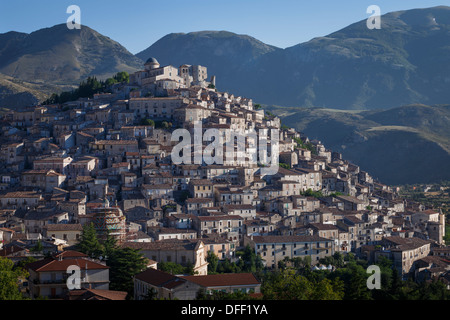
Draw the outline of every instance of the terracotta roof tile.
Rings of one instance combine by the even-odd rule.
[[[61,271],[65,272],[70,265],[76,265],[82,269],[94,270],[101,269],[109,269],[109,267],[105,265],[89,260],[81,258],[69,259],[64,259],[60,261],[50,258],[42,260],[27,265],[28,268],[33,270],[36,272],[42,272]]]

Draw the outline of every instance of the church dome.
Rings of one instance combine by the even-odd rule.
[[[159,63],[156,58],[150,57],[146,62],[146,64],[159,64]]]

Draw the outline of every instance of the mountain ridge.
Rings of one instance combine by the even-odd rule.
[[[450,71],[449,65],[450,47],[446,45],[450,40],[450,6],[438,6],[429,8],[406,10],[387,13],[381,16],[381,30],[369,30],[366,25],[366,20],[361,20],[330,34],[283,49],[271,46],[249,36],[254,40],[253,45],[261,44],[270,50],[257,51],[251,58],[234,60],[232,55],[226,59],[213,55],[217,44],[213,42],[209,46],[206,40],[198,45],[198,39],[207,34],[211,37],[212,31],[171,34],[162,38],[145,50],[136,55],[144,60],[152,56],[160,59],[163,64],[179,64],[181,60],[179,54],[184,53],[191,62],[181,62],[206,65],[216,77],[220,87],[224,90],[251,97],[260,103],[304,107],[325,107],[337,109],[362,109],[389,108],[412,103],[436,104],[450,102],[450,95],[445,85],[450,79],[447,75]],[[216,37],[222,34],[240,36],[226,31],[216,31]],[[241,47],[236,47],[231,50],[242,51]],[[195,52],[195,60],[188,57]],[[195,45],[199,50],[191,48]],[[182,40],[189,37],[189,41]]]
[[[52,27],[40,29],[28,34],[20,33],[14,33],[0,34],[0,47],[6,48],[0,52],[0,72],[8,76],[27,81],[43,80],[56,84],[76,84],[90,76],[106,77],[120,71],[127,71],[131,72],[139,69],[143,62],[133,55],[119,43],[86,26],[82,26],[80,30],[69,30],[64,23]]]
[[[450,48],[447,44],[450,40],[450,6],[439,6],[429,8],[395,11],[381,16],[381,30],[368,30],[364,19],[332,33],[283,49],[265,43],[248,35],[222,30],[207,30],[184,33],[170,33],[134,56],[119,43],[85,26],[80,31],[70,32],[64,24],[38,30],[28,34],[13,31],[0,35],[0,73],[30,82],[36,79],[74,85],[90,75],[105,78],[119,71],[132,72],[141,68],[148,57],[156,57],[162,65],[200,64],[208,67],[209,75],[216,75],[218,86],[223,90],[250,97],[259,103],[304,107],[323,107],[337,109],[365,109],[388,108],[414,103],[439,104],[450,102],[450,93],[447,89],[450,78]],[[82,35],[75,41],[73,35],[78,33]]]
[[[288,108],[277,106],[267,106],[266,108],[281,118],[283,124],[305,133],[311,139],[321,140],[327,148],[342,153],[345,158],[359,165],[362,169],[372,173],[376,177],[389,184],[427,183],[450,179],[450,120],[450,105],[408,105],[385,110],[352,111],[317,108]]]

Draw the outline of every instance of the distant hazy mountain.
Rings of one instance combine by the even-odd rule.
[[[142,67],[143,62],[118,43],[83,25],[80,30],[69,30],[65,23],[49,28],[41,29],[30,34],[11,32],[0,34],[0,73],[21,80],[33,82],[48,82],[67,85],[76,84],[92,75],[102,78],[121,71],[132,72]]]
[[[137,54],[137,57],[145,61],[151,57],[155,57],[162,65],[166,65],[170,64],[178,68],[181,64],[202,65],[208,67],[208,76],[216,75],[219,89],[248,96],[246,90],[248,87],[248,81],[253,81],[251,76],[246,74],[246,69],[254,64],[256,60],[262,56],[272,52],[280,51],[281,49],[266,44],[256,39],[246,35],[239,35],[234,33],[223,31],[202,31],[204,32],[180,33],[170,34],[162,38],[145,50]]]
[[[437,182],[450,179],[450,105],[433,106],[419,105],[411,105],[384,110],[360,111],[345,111],[329,109],[311,108],[301,108],[269,107],[270,110],[282,118],[282,123],[305,133],[309,138],[321,140],[326,147],[334,151],[342,152],[345,159],[350,160],[385,183],[392,184],[421,183]]]
[[[427,9],[419,9],[390,13],[382,16],[381,30],[369,30],[364,20],[325,37],[314,39],[287,49],[262,56],[252,70],[259,80],[249,93],[261,102],[294,106],[310,106],[346,109],[362,109],[385,108],[414,103],[435,104],[444,104],[450,102],[450,7],[436,7]]]
[[[265,44],[253,38],[228,32],[200,32],[185,34],[170,34],[136,56],[144,60],[152,56],[157,58],[163,64],[180,65],[184,63],[206,65],[210,75],[217,75],[219,89],[251,97],[260,103],[290,106],[322,107],[344,109],[363,109],[386,108],[415,103],[433,104],[448,103],[450,98],[450,7],[436,7],[427,9],[417,9],[390,13],[382,16],[381,30],[368,30],[365,20],[353,24],[337,32],[285,49],[276,48]]]
[[[45,81],[60,84],[76,84],[92,74],[102,78],[120,71],[132,71],[142,68],[143,62],[150,57],[156,57],[162,65],[200,64],[208,67],[209,76],[216,74],[218,89],[252,98],[259,103],[289,106],[320,107],[339,109],[365,109],[388,108],[414,103],[433,104],[447,104],[450,100],[450,8],[441,6],[427,9],[418,9],[389,13],[382,16],[381,30],[368,30],[365,20],[353,24],[337,32],[285,49],[276,48],[251,37],[224,31],[209,31],[169,34],[135,56],[118,43],[85,26],[80,30],[69,30],[64,24],[36,31],[30,34],[11,32],[0,34],[0,73],[22,80],[33,82]]]

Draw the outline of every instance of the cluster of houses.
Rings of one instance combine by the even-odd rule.
[[[100,235],[110,230],[120,246],[139,249],[149,261],[149,269],[135,276],[135,299],[147,298],[150,288],[161,298],[193,299],[198,290],[241,291],[258,294],[261,283],[251,274],[208,275],[207,252],[212,252],[221,260],[238,261],[237,251],[249,245],[268,268],[277,268],[281,260],[309,257],[313,266],[320,264],[320,260],[338,253],[353,253],[374,263],[381,255],[390,258],[402,276],[423,279],[448,276],[450,268],[450,249],[444,244],[445,218],[442,212],[400,198],[396,190],[375,180],[358,166],[343,159],[341,154],[326,149],[320,141],[310,140],[303,134],[281,125],[280,119],[253,104],[253,100],[216,90],[214,77],[207,83],[207,69],[201,66],[161,67],[155,58],[147,60],[145,70],[130,75],[130,82],[114,85],[110,93],[97,94],[91,99],[83,98],[60,105],[39,106],[6,113],[0,123],[0,255],[18,262],[32,255],[39,260],[29,266],[30,276],[27,291],[32,298],[43,296],[53,298],[65,296],[69,299],[124,299],[123,293],[109,291],[109,268],[104,262],[91,259],[73,248],[81,238],[83,225],[92,222]],[[242,161],[237,152],[221,163],[174,163],[172,150],[180,142],[171,138],[175,129],[182,129],[193,134],[200,124],[202,133],[211,128],[220,133],[234,132],[244,136],[266,129],[278,130],[278,140],[268,139],[268,155],[277,152],[279,165],[275,174],[265,174],[260,159],[256,162]],[[68,291],[65,284],[67,266],[80,265],[83,275],[83,291]],[[170,275],[157,269],[161,261],[193,266],[196,276]],[[200,142],[200,152],[207,150],[209,141]],[[194,158],[198,150],[194,147],[188,150]],[[33,250],[38,242],[42,245],[42,251]],[[245,140],[244,144],[247,148],[251,143]]]

